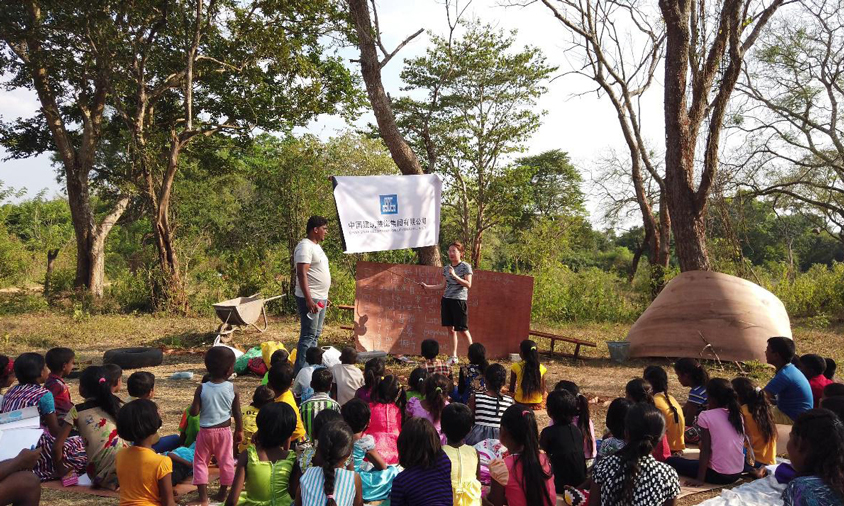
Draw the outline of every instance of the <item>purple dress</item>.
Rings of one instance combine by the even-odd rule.
[[[408,416],[424,418],[430,421],[434,426],[440,436],[442,444],[447,444],[447,440],[446,436],[442,432],[440,420],[434,421],[432,415],[424,408],[420,399],[416,398],[412,398],[408,401],[406,409]],[[446,405],[448,405],[448,401],[446,401]]]

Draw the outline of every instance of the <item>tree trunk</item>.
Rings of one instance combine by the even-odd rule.
[[[424,171],[417,157],[399,131],[391,105],[382,83],[381,67],[373,34],[373,29],[367,0],[348,0],[349,11],[355,26],[361,55],[360,60],[361,70],[367,93],[382,138],[389,151],[393,160],[404,175],[422,175]],[[416,249],[420,264],[438,266],[442,266],[438,244]]]
[[[59,253],[60,249],[49,249],[47,252],[47,262],[45,278],[43,294],[46,296],[48,296],[51,290],[51,286],[52,276],[54,269],[54,263]]]

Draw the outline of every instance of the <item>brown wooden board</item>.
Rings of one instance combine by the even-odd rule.
[[[392,354],[420,354],[420,343],[427,338],[439,341],[442,354],[451,354],[453,344],[445,327],[441,327],[440,310],[441,291],[425,291],[417,282],[436,284],[442,281],[442,268],[414,265],[358,262],[356,268],[355,334],[358,349],[366,351],[385,351]],[[485,344],[488,358],[501,358],[518,351],[519,342],[528,337],[534,280],[530,277],[496,272],[475,270],[469,292],[469,329],[474,341]],[[458,355],[466,357],[468,345],[464,339],[460,339]]]

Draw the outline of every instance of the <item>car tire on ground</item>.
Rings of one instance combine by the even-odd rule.
[[[134,369],[158,366],[163,362],[163,351],[157,348],[139,347],[133,348],[122,348],[109,350],[104,353],[103,358],[103,364],[114,364],[119,366],[124,369]]]

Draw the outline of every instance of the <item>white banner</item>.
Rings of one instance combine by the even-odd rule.
[[[345,243],[345,253],[357,253],[423,247],[437,244],[439,237],[442,181],[438,175],[404,175],[400,176],[379,176],[335,177],[334,195]]]

